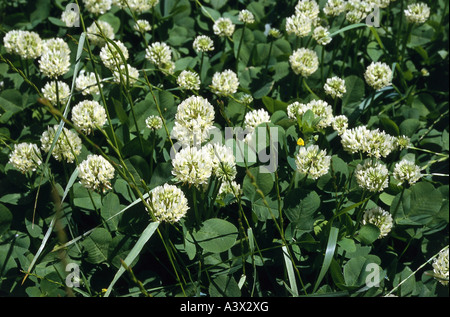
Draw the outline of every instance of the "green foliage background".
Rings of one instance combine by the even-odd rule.
[[[431,9],[431,17],[424,25],[414,25],[409,35],[402,11],[410,1],[397,0],[381,11],[380,28],[358,25],[344,30],[349,25],[344,16],[327,18],[333,38],[331,44],[321,47],[308,37],[300,41],[284,32],[285,18],[293,14],[296,1],[161,0],[154,10],[140,16],[152,22],[153,30],[143,35],[133,31],[134,16],[115,7],[98,19],[109,21],[130,51],[130,64],[142,70],[139,83],[131,87],[111,82],[104,83],[102,103],[107,107],[111,118],[103,132],[84,139],[80,162],[90,153],[101,153],[122,164],[122,173],[116,173],[112,190],[104,195],[86,190],[75,178],[76,164],[59,163],[52,158],[33,175],[23,175],[8,163],[8,156],[14,144],[26,141],[36,143],[47,126],[59,123],[63,115],[39,102],[45,81],[35,62],[26,63],[0,47],[0,296],[256,296],[383,296],[389,294],[400,296],[448,296],[448,289],[427,273],[432,270],[429,260],[448,244],[449,202],[448,171],[449,132],[448,117],[448,1],[427,1]],[[196,198],[204,210],[201,224],[196,225],[192,213],[176,225],[154,223],[141,200],[152,188],[172,181],[169,136],[177,106],[189,93],[178,88],[175,76],[165,76],[145,59],[145,47],[154,41],[163,41],[173,48],[176,74],[187,68],[201,73],[202,85],[199,94],[209,100],[216,109],[215,125],[220,128],[241,126],[247,109],[237,101],[245,93],[253,95],[252,109],[266,109],[271,115],[271,125],[279,129],[279,164],[276,174],[259,173],[258,164],[239,165],[237,180],[243,188],[243,197],[218,202],[209,191]],[[339,138],[332,130],[316,133],[319,145],[333,157],[330,172],[315,181],[295,172],[294,154],[298,150],[297,139],[301,136],[297,123],[288,120],[286,106],[296,100],[304,102],[318,98],[334,103],[323,91],[325,79],[334,75],[345,78],[348,93],[335,104],[335,115],[346,114],[351,128],[362,125],[383,130],[394,136],[407,135],[415,147],[390,154],[386,162],[391,171],[395,163],[405,156],[414,159],[427,175],[413,186],[398,186],[392,179],[389,188],[380,194],[364,196],[352,173],[360,158],[343,151]],[[0,2],[0,38],[11,29],[35,30],[42,38],[61,37],[72,49],[72,69],[62,79],[70,85],[76,65],[108,79],[111,75],[98,58],[98,50],[81,37],[84,27],[92,23],[94,16],[82,8],[83,27],[67,29],[59,18],[68,1],[7,1]],[[293,50],[302,45],[317,51],[321,63],[318,71],[303,82],[291,71],[288,60]],[[371,226],[361,227],[356,220],[363,209],[379,205],[395,215],[393,231],[385,238],[377,241],[378,229]],[[394,68],[393,85],[376,92],[365,84],[363,74],[370,61],[383,61]],[[239,92],[235,96],[219,98],[208,87],[214,72],[230,68],[237,72],[240,82]],[[237,26],[232,38],[219,38],[212,33],[213,20],[221,16],[230,17]],[[216,49],[203,58],[191,48],[197,34],[211,35]],[[144,122],[149,115],[162,115],[166,127],[157,132],[154,146]],[[66,288],[67,263],[76,263],[80,270],[80,286]],[[366,288],[369,263],[378,265],[381,280],[378,287]],[[237,20],[238,11],[245,8],[254,13],[257,23],[245,26]],[[266,23],[283,31],[280,39],[269,39],[264,33]],[[192,208],[192,190],[184,185],[184,190]],[[69,107],[84,99],[75,93]],[[83,49],[80,60],[76,59],[80,41]],[[422,67],[430,73],[423,77]],[[318,1],[322,8],[326,1]]]

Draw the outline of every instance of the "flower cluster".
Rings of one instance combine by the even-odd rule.
[[[308,174],[311,178],[316,179],[324,175],[328,172],[330,166],[331,160],[331,156],[326,155],[326,150],[320,150],[317,145],[311,145],[307,147],[300,147],[299,151],[295,157],[295,161],[296,165],[298,171],[302,173]]]
[[[432,268],[433,266],[433,272],[438,279],[438,280],[442,285],[447,286],[449,282],[448,283],[449,277],[449,249],[448,247],[444,250],[440,251],[437,257],[433,259]]]
[[[70,95],[70,90],[69,86],[65,82],[59,81],[50,81],[52,82],[47,82],[43,88],[42,89],[42,93],[45,98],[54,106],[58,103],[58,98],[61,105],[65,105]]]
[[[367,68],[364,74],[365,79],[367,84],[377,90],[381,89],[387,86],[391,85],[392,75],[392,71],[388,65],[384,63],[378,62],[372,62]]]
[[[152,115],[148,117],[147,117],[145,121],[146,127],[151,130],[157,130],[162,128],[163,123],[160,117],[158,116]]]
[[[219,36],[220,37],[231,37],[233,34],[235,30],[235,24],[228,18],[222,17],[218,19],[214,22],[213,29],[214,34]]]
[[[425,23],[428,19],[430,15],[430,9],[427,4],[422,2],[417,2],[419,3],[414,3],[410,4],[404,12],[406,19],[409,23],[414,23],[421,24]]]
[[[99,86],[98,86],[95,74],[94,72],[86,72],[84,69],[79,72],[75,82],[75,86],[76,90],[80,91],[84,96],[89,95],[94,95],[99,94]],[[100,87],[103,88],[103,84],[101,83],[100,82]],[[100,77],[99,80],[101,80]]]
[[[213,92],[220,96],[224,96],[234,94],[237,90],[239,86],[239,80],[235,72],[229,69],[222,72],[217,72],[213,75],[211,88]]]
[[[388,187],[389,181],[389,172],[387,168],[382,162],[376,161],[367,160],[362,164],[358,164],[355,170],[355,174],[358,185],[362,188],[371,192],[380,192]]]
[[[100,47],[104,46],[106,42],[104,38],[108,39],[113,40],[115,36],[114,30],[113,28],[108,22],[99,20],[92,23],[87,29],[87,36],[90,42],[91,43],[95,45]]]
[[[321,100],[313,100],[306,104],[301,103],[297,101],[287,106],[287,112],[290,119],[296,119],[300,118],[309,110],[314,114],[317,119],[317,123],[316,124],[317,128],[325,128],[331,125],[333,121],[332,107],[325,101]]]
[[[108,190],[112,189],[111,185],[111,181],[114,177],[115,170],[111,163],[102,156],[98,155],[94,155],[90,154],[78,167],[79,172],[78,175],[81,184],[88,189],[98,191],[105,192]]]
[[[304,77],[308,77],[314,73],[318,69],[319,65],[319,60],[316,52],[310,49],[304,48],[299,48],[293,52],[289,59],[290,64],[295,74],[300,75]]]
[[[95,129],[101,128],[105,123],[107,119],[105,108],[96,101],[85,100],[80,102],[72,108],[72,120],[75,126],[85,133],[89,134]]]
[[[187,199],[181,189],[174,185],[169,185],[167,183],[161,186],[158,186],[149,193],[149,197],[146,202],[151,206],[153,215],[154,215],[157,221],[175,223],[185,216],[189,208]]]
[[[104,65],[109,69],[113,71],[119,67],[129,59],[129,53],[127,48],[121,41],[117,40],[112,43],[106,43],[102,48],[100,52],[100,57]]]
[[[61,132],[56,142],[52,152],[52,156],[58,161],[62,161],[64,160],[69,163],[71,163],[75,160],[76,156],[80,154],[82,146],[82,142],[78,135],[67,128],[63,127]],[[41,147],[44,152],[49,152],[56,136],[56,132],[58,131],[58,126],[56,125],[54,126],[49,126],[46,131],[44,131],[40,139],[41,143]]]
[[[213,40],[209,37],[205,35],[199,35],[194,39],[193,46],[194,50],[198,51],[199,52],[206,52],[214,50],[214,45]]]
[[[11,30],[5,34],[3,40],[4,46],[7,52],[18,55],[24,59],[36,59],[41,55],[42,51],[42,40],[38,33],[31,31],[15,30]]]
[[[393,224],[393,219],[389,212],[384,210],[380,207],[376,207],[368,209],[364,212],[362,222],[363,225],[370,224],[374,224],[380,231],[380,235],[379,233],[378,240],[388,235],[388,233],[392,230]]]
[[[32,172],[36,170],[42,163],[42,159],[40,151],[37,145],[35,144],[23,142],[24,143],[16,144],[15,143],[13,151],[9,154],[9,163],[11,164],[22,173]]]
[[[374,157],[378,158],[382,157],[386,157],[396,148],[396,138],[378,129],[370,130],[365,126],[359,126],[359,127],[348,129],[341,134],[341,142],[345,151],[352,153],[361,152],[365,153],[370,157]]]
[[[172,161],[172,167],[173,165],[172,173],[176,178],[176,179],[184,184],[192,185],[198,188],[207,185],[212,173],[213,164],[210,151],[206,146],[199,149],[196,147],[186,147],[177,152]]]
[[[160,42],[153,42],[146,50],[146,58],[161,70],[168,73],[172,73],[175,67],[175,65],[172,59],[172,51],[170,47],[166,43]]]
[[[177,79],[177,83],[180,87],[181,89],[190,90],[199,90],[200,88],[200,80],[199,76],[196,72],[187,70],[184,70],[178,75]]]
[[[420,167],[415,164],[414,162],[404,159],[403,159],[395,165],[393,174],[394,178],[400,182],[400,184],[408,182],[411,185],[415,184],[422,176]]]
[[[328,78],[324,86],[324,90],[326,94],[330,95],[333,99],[338,98],[342,98],[343,96],[346,92],[346,88],[345,81],[337,76],[333,76],[335,77]]]
[[[39,61],[39,68],[43,75],[50,78],[56,78],[65,74],[69,71],[71,65],[70,61],[70,57],[71,51],[67,43],[63,40],[59,38],[54,38],[43,41],[42,46],[42,54]]]

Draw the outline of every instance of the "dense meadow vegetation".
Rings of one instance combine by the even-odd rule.
[[[78,0],[0,0],[0,297],[24,297],[283,297],[326,296],[363,297],[448,297],[449,193],[448,0],[355,0],[254,0]]]

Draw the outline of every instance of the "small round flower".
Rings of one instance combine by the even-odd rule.
[[[368,150],[368,140],[370,136],[370,130],[365,126],[360,126],[350,129],[346,129],[341,136],[341,143],[345,151],[352,153],[360,152],[364,152]]]
[[[380,192],[387,188],[389,183],[389,173],[387,167],[383,164],[377,161],[373,162],[370,160],[366,160],[362,165],[358,164],[355,170],[355,174],[358,185],[362,188],[367,190],[371,192]]]
[[[80,179],[80,183],[86,188],[92,190],[104,192],[113,188],[111,186],[111,181],[114,177],[115,170],[111,163],[102,156],[98,155],[94,155],[90,154],[78,167],[79,172],[78,176]]]
[[[415,163],[405,159],[403,159],[395,165],[393,173],[394,178],[400,182],[400,184],[408,182],[411,185],[415,184],[422,176],[420,167],[415,164]]]
[[[112,71],[114,80],[117,83],[121,83],[123,80],[123,84],[126,85],[128,79],[128,82],[130,86],[134,85],[134,83],[138,80],[139,76],[139,71],[134,67],[128,64],[121,64],[120,67],[120,71],[116,68]],[[127,70],[128,72],[128,78],[127,76]]]
[[[85,70],[81,70],[78,75],[75,81],[75,86],[76,90],[81,91],[81,92],[83,96],[90,95],[94,95],[99,94],[100,91],[96,80],[95,73],[93,72],[86,72]],[[100,83],[100,86],[103,87],[103,84]],[[98,81],[101,81],[100,77]]]
[[[320,12],[320,9],[318,3],[314,0],[299,0],[296,6],[295,7],[295,13],[298,15],[303,14],[307,16],[313,23],[318,19],[318,16]]]
[[[268,112],[266,110],[262,109],[257,109],[259,110],[254,110],[246,114],[244,120],[244,125],[248,132],[251,133],[254,131],[257,126],[263,123],[270,122],[270,116]]]
[[[319,45],[325,45],[329,44],[332,40],[332,39],[328,30],[328,29],[322,26],[319,26],[315,28],[312,35]]]
[[[376,4],[372,2],[367,1],[355,0],[349,0],[346,4],[346,8],[347,12],[346,15],[346,19],[351,23],[357,23],[364,19],[372,12],[373,12],[374,7]]]
[[[108,39],[113,40],[115,35],[113,27],[107,22],[106,21],[98,20],[100,21],[93,22],[87,29],[87,36],[90,42],[91,43],[95,45],[100,47],[104,46],[106,42],[104,38],[104,37]]]
[[[437,257],[433,259],[432,268],[433,266],[433,271],[438,280],[441,284],[445,286],[448,285],[449,275],[449,247],[444,250],[439,252],[438,256]]]
[[[323,7],[323,12],[328,16],[337,16],[344,12],[345,10],[345,1],[343,0],[328,0],[324,8]]]
[[[213,174],[224,182],[230,181],[235,179],[237,173],[236,166],[236,160],[232,149],[224,145],[216,143],[212,144],[211,143],[205,146],[210,152],[212,159],[212,170]]]
[[[130,9],[131,11],[139,15],[145,12],[149,11],[156,6],[159,2],[159,0],[126,0],[128,1],[122,0],[113,0],[113,3],[123,9],[131,8]]]
[[[187,147],[182,149],[177,153],[172,161],[173,168],[172,173],[177,179],[179,181],[185,184],[193,185],[198,188],[207,184],[212,173],[212,158],[209,149],[205,147],[199,149],[195,147]]]
[[[25,143],[15,144],[14,146],[14,150],[10,153],[9,158],[9,163],[13,165],[17,169],[24,174],[28,172],[34,172],[42,163],[42,159],[40,151],[36,144],[29,143]]]
[[[83,0],[83,3],[85,7],[89,12],[97,15],[104,14],[111,9],[112,1],[113,0]]]
[[[293,52],[289,59],[291,67],[296,75],[300,74],[304,77],[308,77],[315,72],[318,68],[319,64],[319,60],[317,55],[315,51],[308,49],[304,48],[300,48]]]
[[[282,36],[280,30],[276,28],[270,28],[268,32],[268,36],[272,37],[276,39],[280,38]]]
[[[364,225],[368,224],[372,224],[379,228],[380,232],[378,239],[380,239],[388,235],[391,230],[393,226],[393,219],[389,212],[384,210],[380,207],[375,207],[366,210],[363,216],[362,223]]]
[[[367,68],[365,74],[364,72],[364,77],[367,84],[377,90],[385,87],[391,85],[392,71],[388,65],[384,63],[378,62],[372,62]]]
[[[333,129],[338,132],[338,135],[341,135],[345,132],[348,127],[348,120],[347,116],[343,115],[338,115],[340,116],[336,116],[333,118],[332,125]]]
[[[252,96],[248,94],[246,94],[242,95],[242,96],[239,101],[241,101],[239,102],[245,105],[250,105],[253,101],[254,100]]]
[[[129,58],[129,53],[127,47],[120,41],[118,40],[113,42],[117,45],[113,45],[112,43],[106,43],[102,48],[99,55],[103,63],[107,68],[111,70],[115,69],[118,65],[122,65]],[[125,60],[122,59],[122,54]]]
[[[155,187],[150,193],[148,198],[147,203],[151,206],[153,214],[157,221],[165,222],[174,223],[178,222],[181,218],[183,218],[189,209],[188,205],[188,201],[183,192],[183,191],[176,186],[167,184]]]
[[[222,18],[217,19],[214,24],[213,27],[213,32],[220,37],[230,37],[234,34],[235,26],[232,21],[228,18],[220,17]]]
[[[139,21],[138,19],[133,27],[134,29],[135,30],[139,32],[147,32],[152,30],[152,28],[149,22],[149,21],[141,19]]]
[[[214,50],[214,45],[213,40],[209,37],[205,35],[200,35],[196,37],[193,43],[193,47],[195,51],[202,52],[206,52]]]
[[[42,41],[38,33],[31,31],[13,30],[6,33],[3,39],[4,46],[7,52],[21,56],[24,59],[36,59],[41,55],[42,51]]]
[[[64,22],[67,27],[71,27],[75,26],[76,22],[77,24],[79,20],[79,13],[74,10],[64,10],[61,16],[61,20]]]
[[[81,153],[82,146],[82,142],[78,135],[64,127],[63,128],[52,152],[52,156],[59,161],[65,160],[66,162],[71,163],[75,160],[75,157]],[[53,126],[49,126],[46,132],[45,130],[40,139],[41,143],[41,149],[45,152],[49,152],[54,139],[55,139],[56,133],[58,129],[58,125]]]
[[[330,95],[333,99],[338,98],[342,98],[343,96],[346,92],[346,88],[345,81],[337,76],[333,76],[335,77],[328,78],[324,86],[324,90],[326,94]]]
[[[289,34],[294,34],[298,37],[304,37],[310,34],[312,27],[311,19],[306,15],[304,14],[297,14],[292,16],[291,16],[286,19],[286,32]]]
[[[195,72],[187,70],[183,70],[178,76],[177,79],[177,83],[180,87],[181,89],[190,90],[199,90],[200,88],[200,80],[199,75]]]
[[[240,10],[238,18],[239,20],[240,21],[246,24],[252,24],[256,21],[255,20],[253,13],[246,9],[245,9],[241,11]]]
[[[407,9],[404,12],[406,19],[409,23],[414,23],[421,24],[425,23],[428,19],[430,15],[430,9],[426,3],[420,2],[419,3],[415,3],[408,5]]]
[[[57,85],[55,81],[50,81],[52,82],[47,82],[42,90],[43,96],[50,101],[51,105],[55,106],[57,104],[57,100],[59,97],[59,101],[61,105],[65,105],[70,94],[70,87],[65,82],[59,81],[58,81]],[[56,86],[59,86],[58,87],[58,95],[57,93]]]
[[[147,117],[145,121],[146,127],[151,130],[157,130],[162,128],[163,123],[160,117],[158,116],[152,115],[148,117]]]
[[[50,38],[42,41],[42,54],[45,54],[46,52],[57,51],[61,53],[61,54],[70,55],[71,53],[69,46],[63,39],[59,38]]]
[[[216,200],[223,200],[225,199],[227,195],[231,195],[237,198],[241,195],[241,188],[240,184],[239,184],[234,181],[229,182],[227,181],[223,181],[219,189],[218,196],[217,194]]]
[[[207,99],[199,96],[192,96],[179,103],[175,117],[175,124],[171,133],[171,137],[178,140],[183,145],[195,145],[200,144],[207,140],[210,136],[210,131],[213,127],[215,113],[214,108]]]
[[[412,145],[411,144],[410,138],[404,135],[397,137],[395,141],[395,146],[400,150],[404,150],[402,149],[408,148]]]
[[[396,138],[378,129],[374,129],[376,130],[371,130],[367,140],[367,147],[366,152],[369,157],[374,157],[378,158],[383,157],[387,157],[395,148],[395,144]]]
[[[150,45],[146,50],[146,58],[161,70],[171,70],[173,62],[172,61],[172,51],[170,47],[166,43],[160,42],[155,42]]]
[[[307,147],[300,147],[299,151],[295,158],[295,161],[297,169],[300,172],[308,174],[311,178],[316,179],[328,173],[331,161],[331,156],[326,155],[326,150],[320,150],[317,145],[311,145]]]
[[[70,60],[70,56],[71,52],[69,48],[68,44],[59,38],[54,38],[43,41],[42,49],[42,53],[41,57],[39,61],[39,68],[42,73],[46,76],[50,78],[56,78],[65,74],[69,71],[71,65]]]
[[[333,121],[332,108],[328,103],[322,100],[311,100],[308,104],[304,104],[297,101],[287,106],[287,111],[289,118],[293,119],[297,119],[301,117],[310,109],[318,120],[316,124],[316,128],[325,128],[331,125]]]
[[[235,72],[231,70],[226,70],[222,72],[217,72],[213,75],[211,88],[214,93],[220,96],[224,96],[236,93],[239,86],[239,80]]]
[[[107,119],[106,114],[104,107],[100,105],[97,101],[85,100],[80,102],[72,108],[72,120],[76,127],[77,127],[82,131],[87,134],[89,134],[95,129],[101,128],[105,123]]]

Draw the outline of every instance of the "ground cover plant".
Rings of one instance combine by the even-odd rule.
[[[448,98],[448,1],[331,0],[259,1],[195,0],[10,1],[1,0],[0,13],[0,296],[159,297],[190,296],[205,297],[388,296],[448,296],[449,151]]]

